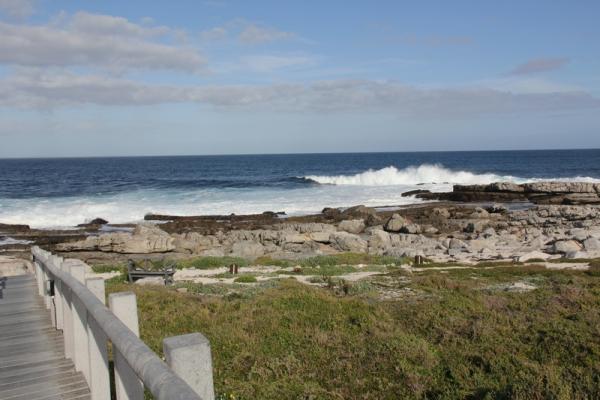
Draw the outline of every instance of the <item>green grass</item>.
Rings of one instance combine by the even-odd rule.
[[[257,281],[256,277],[252,275],[243,275],[234,279],[234,282],[237,283],[256,283]]]
[[[291,279],[263,282],[253,285],[187,285],[188,293],[179,293],[169,288],[110,284],[108,291],[134,290],[138,296],[141,336],[156,352],[161,353],[163,337],[200,331],[211,341],[216,391],[224,398],[252,399],[593,399],[600,393],[600,312],[600,264],[587,272],[547,270],[539,266],[506,265],[490,269],[483,268],[454,270],[444,273],[433,270],[411,274],[378,276],[376,281],[345,282],[334,277],[323,277],[323,288],[303,285]],[[386,290],[410,289],[419,295],[396,301],[379,301],[375,295],[383,288],[377,282],[385,283]],[[529,281],[539,289],[521,293],[490,289],[496,284]],[[207,296],[209,291],[220,292],[221,296]]]

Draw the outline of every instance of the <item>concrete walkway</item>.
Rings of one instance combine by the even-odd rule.
[[[90,392],[82,374],[75,371],[72,361],[65,358],[63,338],[61,332],[54,329],[51,324],[50,313],[45,307],[42,298],[38,295],[34,274],[9,277],[0,277],[0,400],[79,400],[90,399]]]

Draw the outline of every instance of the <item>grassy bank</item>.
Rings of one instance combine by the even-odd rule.
[[[246,399],[395,399],[399,398],[472,399],[553,399],[594,398],[600,391],[600,277],[598,271],[549,271],[540,267],[506,266],[506,267],[424,272],[410,275],[398,270],[352,285],[365,290],[344,292],[325,287],[312,287],[295,282],[293,278],[253,285],[232,285],[222,291],[198,290],[194,293],[181,293],[162,287],[141,287],[115,283],[109,284],[109,291],[134,290],[138,296],[142,338],[157,352],[161,352],[161,342],[164,337],[197,331],[204,333],[212,343],[216,391],[227,398]],[[526,291],[512,290],[515,282],[529,285]]]

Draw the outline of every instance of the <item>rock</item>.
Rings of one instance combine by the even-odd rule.
[[[340,209],[327,207],[322,210],[322,213],[325,217],[333,219],[339,218],[341,214],[341,211],[339,210]]]
[[[314,233],[309,233],[309,238],[313,241],[318,243],[329,244],[330,242],[330,237],[331,233],[329,232],[312,232]]]
[[[434,208],[432,211],[432,215],[438,217],[445,219],[451,218],[450,217],[450,212],[445,208]]]
[[[417,234],[421,233],[421,228],[418,224],[410,223],[409,224],[405,224],[401,227],[399,232],[401,233],[410,234]]]
[[[583,249],[579,242],[572,240],[559,240],[554,243],[552,248],[554,253],[562,253],[564,254],[572,252],[577,252]]]
[[[264,255],[264,248],[261,244],[251,241],[243,241],[235,242],[232,247],[231,254],[233,256],[245,258],[250,259],[255,259]]]
[[[387,222],[384,226],[384,229],[389,232],[399,232],[402,228],[407,222],[403,217],[398,214],[393,214],[392,216]]]
[[[365,218],[369,216],[377,216],[377,212],[374,208],[370,207],[367,207],[363,205],[357,205],[359,206],[354,206],[342,211],[342,215],[347,216],[362,218]]]
[[[583,182],[568,182],[547,181],[543,182],[524,183],[522,186],[525,192],[546,193],[597,193],[593,183]]]
[[[0,277],[8,277],[12,276],[30,274],[34,273],[33,266],[30,261],[14,257],[8,256],[0,256]],[[1,296],[2,287],[0,284],[0,294]]]
[[[474,211],[471,215],[470,218],[480,219],[483,218],[489,218],[489,212],[484,209],[480,207],[476,207]]]
[[[486,210],[489,213],[506,213],[508,210],[508,208],[501,204],[495,203],[490,206],[487,207]]]
[[[28,225],[12,224],[6,224],[0,223],[0,232],[8,234],[22,233],[26,233],[30,231],[30,227]]]
[[[282,232],[279,240],[279,244],[291,243],[294,244],[302,244],[310,240],[309,236],[305,234],[302,234],[294,232]]]
[[[335,232],[330,235],[330,240],[333,247],[341,251],[356,252],[366,252],[368,243],[357,235],[345,232]]]
[[[413,190],[405,192],[401,194],[401,197],[405,197],[414,196],[420,194],[426,193],[430,193],[430,190],[418,189],[414,190]]]
[[[596,238],[592,237],[587,239],[583,242],[583,245],[586,251],[600,251],[600,240]]]
[[[365,227],[365,225],[364,220],[360,219],[357,219],[353,220],[345,220],[341,222],[338,226],[338,229],[349,233],[357,234],[363,231]]]
[[[369,253],[382,254],[388,251],[392,245],[391,242],[390,234],[382,230],[378,229],[373,229],[368,240]]]
[[[467,202],[476,202],[495,201],[499,202],[520,201],[529,201],[538,204],[600,204],[600,196],[596,184],[584,182],[554,182],[537,182],[518,185],[510,182],[500,182],[483,185],[454,185],[452,192],[440,193],[425,193],[417,194],[418,198],[433,200],[445,200]]]
[[[62,251],[95,251],[136,254],[160,253],[172,251],[176,248],[174,244],[175,239],[167,233],[156,226],[151,224],[139,224],[134,230],[133,234],[123,233],[113,233],[96,236],[89,236],[85,240],[74,242],[61,243],[57,245],[57,250]]]
[[[480,232],[485,224],[485,223],[480,221],[477,221],[473,222],[468,222],[464,228],[462,230],[466,233],[473,233]]]
[[[551,258],[551,255],[538,251],[531,251],[531,252],[521,255],[516,258],[518,262],[526,262],[532,260],[538,259],[545,260]]]
[[[451,238],[448,243],[448,246],[446,246],[450,249],[458,249],[458,250],[462,249],[466,249],[468,246],[466,243],[459,239],[455,238]]]
[[[483,237],[485,238],[489,238],[495,236],[496,236],[496,231],[491,227],[487,227],[482,233]]]

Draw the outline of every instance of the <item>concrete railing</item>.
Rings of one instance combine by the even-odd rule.
[[[161,360],[148,346],[139,339],[139,331],[136,298],[133,292],[114,293],[109,295],[109,309],[105,305],[105,291],[103,278],[86,278],[87,265],[79,260],[65,260],[35,246],[32,251],[39,295],[43,296],[46,306],[51,312],[53,327],[63,331],[65,356],[73,360],[76,369],[82,373],[89,385],[92,400],[110,399],[110,374],[108,354],[108,342],[112,344],[114,367],[114,378],[117,400],[143,400],[145,386],[157,400],[214,400],[214,394],[210,345],[207,339],[199,333],[167,338],[162,342],[166,363]]]

